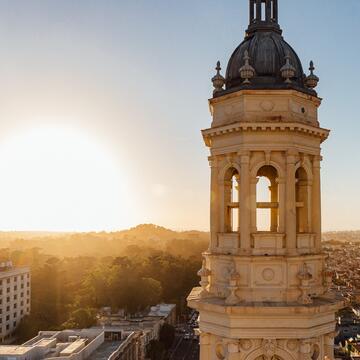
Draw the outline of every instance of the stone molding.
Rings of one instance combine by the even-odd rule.
[[[203,130],[202,133],[205,143],[209,148],[211,145],[211,139],[216,136],[226,135],[231,133],[244,132],[270,131],[293,132],[313,136],[321,139],[321,142],[325,141],[329,136],[330,130],[300,123],[290,122],[278,123],[256,122],[242,122],[240,123],[236,123],[229,125]]]

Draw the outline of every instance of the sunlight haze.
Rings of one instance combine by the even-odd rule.
[[[0,2],[0,160],[1,172],[0,230],[27,230],[82,231],[123,229],[142,223],[153,223],[173,229],[209,229],[209,180],[208,151],[203,142],[200,130],[210,127],[211,120],[207,100],[212,94],[211,80],[217,60],[221,60],[223,71],[232,52],[243,39],[243,30],[248,24],[247,0],[166,1],[162,0],[78,0],[44,1],[13,0]],[[358,229],[359,167],[353,165],[354,158],[360,153],[360,145],[354,135],[360,131],[360,123],[357,118],[359,74],[357,60],[360,55],[360,44],[349,35],[358,30],[359,0],[349,0],[346,7],[334,0],[303,0],[300,7],[298,0],[281,1],[279,22],[284,30],[284,38],[295,47],[306,71],[310,60],[314,60],[319,81],[318,93],[324,99],[320,111],[321,126],[333,130],[323,149],[324,161],[322,165],[323,230]]]

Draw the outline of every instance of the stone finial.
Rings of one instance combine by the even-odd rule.
[[[306,77],[305,82],[306,86],[311,89],[313,89],[317,87],[319,80],[319,79],[314,73],[315,68],[314,65],[313,61],[310,61],[310,65],[309,69],[310,71],[310,75]]]
[[[244,79],[243,84],[250,84],[250,79],[252,79],[255,75],[255,69],[250,65],[249,60],[250,62],[250,57],[248,51],[249,50],[245,50],[244,59],[245,63],[239,70],[241,78]]]
[[[296,74],[296,70],[294,66],[290,63],[290,59],[291,59],[289,52],[287,52],[285,58],[286,62],[284,66],[280,69],[281,73],[281,76],[285,79],[285,83],[291,84],[291,78],[294,78]]]
[[[301,292],[301,296],[299,298],[299,303],[304,305],[311,304],[313,301],[309,293],[310,289],[311,289],[310,282],[310,281],[313,277],[307,264],[305,263],[304,263],[297,276],[300,281],[300,285],[299,288]]]
[[[216,69],[217,72],[215,76],[212,79],[212,81],[214,89],[213,93],[214,95],[219,92],[224,90],[225,80],[225,78],[221,75],[220,70],[221,72],[221,65],[219,60],[217,63]]]
[[[226,298],[225,303],[228,305],[237,305],[240,301],[241,300],[237,297],[236,292],[238,288],[238,282],[240,278],[240,276],[236,270],[236,265],[234,264],[232,269],[230,273],[229,285],[228,288],[230,292],[229,296]]]
[[[200,297],[204,298],[205,297],[208,295],[209,295],[208,289],[209,281],[208,277],[211,275],[211,271],[206,267],[206,262],[205,257],[202,262],[202,268],[198,271],[197,275],[201,277],[200,285],[202,289],[201,294],[200,292]]]
[[[329,268],[325,268],[323,272],[324,284],[324,285],[326,292],[330,291],[333,281],[334,272],[330,269]]]

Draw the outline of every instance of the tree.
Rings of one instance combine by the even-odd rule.
[[[72,312],[70,316],[70,319],[61,326],[65,329],[79,329],[88,328],[93,326],[96,324],[97,320],[96,316],[97,312],[95,309],[91,309],[87,308],[89,309],[78,309]]]

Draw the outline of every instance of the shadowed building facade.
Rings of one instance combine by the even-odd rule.
[[[203,266],[199,272],[201,288],[194,288],[188,299],[189,306],[200,313],[200,360],[289,360],[334,359],[333,346],[335,333],[335,313],[344,303],[330,291],[333,276],[326,267],[321,242],[321,189],[320,182],[321,144],[328,138],[329,131],[320,127],[317,110],[322,102],[315,90],[319,80],[314,73],[314,65],[310,63],[310,73],[305,76],[300,59],[292,48],[284,39],[278,21],[278,0],[250,0],[250,23],[244,40],[233,53],[229,61],[225,78],[221,74],[220,62],[213,80],[214,93],[209,102],[212,119],[211,128],[202,131],[205,144],[210,148],[211,186],[211,238],[208,251],[203,254]],[[266,201],[259,201],[259,182],[265,179],[268,184]],[[268,229],[260,228],[261,215],[268,217]]]

